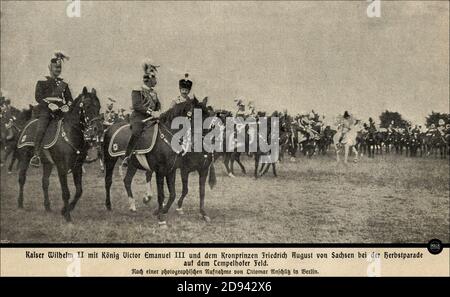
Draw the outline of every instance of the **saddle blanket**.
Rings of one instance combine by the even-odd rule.
[[[131,137],[131,133],[130,124],[126,124],[117,129],[112,136],[108,149],[109,154],[113,157],[117,157],[125,155],[127,146],[129,141]],[[136,144],[135,148],[134,153],[138,155],[141,154],[146,154],[150,152],[153,148],[156,142],[156,138],[158,134],[158,123],[154,123],[151,125],[145,127],[139,139]]]
[[[50,121],[49,125],[43,138],[42,143],[44,149],[48,149],[52,147],[57,141],[61,133],[62,119],[54,120]],[[38,119],[34,119],[27,124],[22,131],[19,136],[17,147],[20,148],[27,146],[35,146],[35,137],[38,121]]]

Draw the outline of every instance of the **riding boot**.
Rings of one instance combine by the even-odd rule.
[[[128,162],[131,157],[134,150],[134,148],[139,138],[139,137],[133,134],[132,134],[127,146],[125,157],[122,163],[122,166],[124,166],[128,165]]]
[[[41,146],[43,138],[45,133],[45,129],[40,129],[39,124],[37,129],[36,134],[34,150],[34,154],[30,161],[30,165],[36,167],[40,167],[41,163],[40,157],[41,153]]]

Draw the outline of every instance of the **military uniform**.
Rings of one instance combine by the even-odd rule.
[[[116,120],[117,115],[116,115],[115,111],[111,109],[107,109],[105,113],[104,124],[105,125],[109,126],[114,124]]]
[[[161,105],[155,90],[147,84],[155,86],[156,84],[156,78],[157,66],[156,66],[149,62],[144,62],[143,67],[144,72],[143,79],[144,83],[140,89],[133,90],[131,94],[132,106],[133,111],[130,117],[130,122],[132,134],[127,147],[125,158],[122,165],[126,165],[142,132],[145,126],[144,120],[152,116],[152,113],[161,110]]]
[[[176,105],[177,104],[179,104],[188,100],[192,100],[192,99],[189,95],[189,93],[192,87],[193,83],[192,81],[188,79],[189,75],[187,72],[184,79],[179,80],[179,86],[180,92],[182,88],[183,89],[188,90],[187,94],[179,95],[176,99],[172,101],[171,106],[172,107]]]
[[[35,154],[38,155],[40,150],[42,139],[45,133],[52,115],[57,114],[59,111],[58,110],[53,112],[49,109],[48,104],[45,99],[50,97],[54,97],[62,99],[61,103],[54,102],[60,107],[65,104],[69,106],[72,104],[73,100],[68,84],[64,82],[62,78],[55,78],[47,76],[45,80],[38,81],[36,85],[35,94],[35,99],[38,103],[37,110],[38,108],[38,126],[36,131],[35,146]]]

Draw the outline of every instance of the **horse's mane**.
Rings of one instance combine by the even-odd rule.
[[[177,104],[176,104],[172,107],[163,113],[159,116],[159,120],[164,123],[166,123],[170,122],[176,117],[184,115],[182,113],[186,106],[192,104],[192,100],[188,100]]]

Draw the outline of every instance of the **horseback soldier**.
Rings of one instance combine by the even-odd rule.
[[[445,121],[442,119],[440,119],[438,123],[439,125],[437,129],[442,137],[443,136],[444,136],[446,132]]]
[[[58,52],[55,53],[55,57],[50,60],[49,68],[50,76],[46,76],[46,80],[38,81],[36,85],[35,94],[35,98],[38,103],[38,122],[36,131],[34,151],[34,155],[30,161],[30,165],[37,167],[39,167],[41,162],[40,157],[41,147],[42,141],[51,118],[56,116],[60,116],[62,112],[68,112],[73,100],[68,83],[64,82],[62,78],[59,77],[62,71],[62,63],[65,59],[69,60],[69,58],[62,53]]]
[[[428,130],[427,129],[426,135],[433,135],[436,131],[436,127],[434,123],[433,122]]]
[[[189,75],[187,72],[184,79],[179,80],[179,88],[180,94],[176,99],[172,101],[171,106],[172,107],[178,104],[192,99],[189,95],[190,92],[192,88],[193,83],[192,81],[188,79]]]
[[[340,144],[343,140],[348,131],[350,131],[353,124],[353,117],[347,112],[349,111],[345,111],[343,117],[342,123],[340,125],[341,137],[339,138],[339,142]]]
[[[233,100],[236,102],[237,107],[237,111],[235,117],[240,117],[245,118],[245,105],[243,101],[243,99],[237,99]]]
[[[117,115],[113,109],[113,104],[112,102],[107,105],[107,110],[105,111],[104,124],[104,125],[109,126],[113,125],[115,123]],[[112,99],[108,98],[108,99],[112,101]]]
[[[396,132],[396,130],[394,126],[395,122],[393,121],[392,120],[387,129],[387,130],[389,134],[394,133],[392,132]]]
[[[125,158],[123,161],[122,165],[126,165],[132,154],[135,146],[145,126],[145,121],[151,118],[158,118],[160,114],[161,105],[156,92],[154,89],[157,83],[156,74],[158,65],[157,67],[150,62],[143,62],[143,68],[144,72],[143,79],[143,84],[140,90],[133,90],[131,95],[133,112],[130,117],[130,121],[132,134],[127,147]]]
[[[375,123],[371,117],[369,117],[369,131],[372,132],[376,132],[377,130],[375,124]]]

